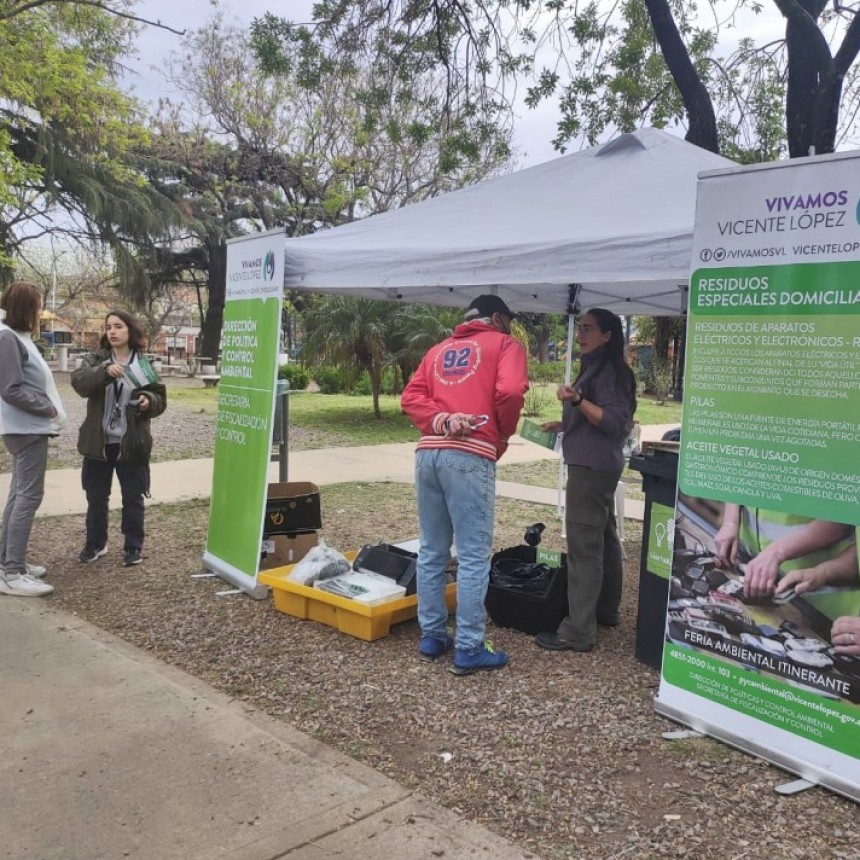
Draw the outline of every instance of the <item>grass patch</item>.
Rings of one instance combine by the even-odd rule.
[[[641,425],[679,423],[681,419],[681,403],[673,401],[667,401],[660,405],[653,397],[640,395],[637,399],[637,408],[635,417]],[[554,383],[549,384],[540,384],[536,386],[544,389],[544,395],[536,399],[541,405],[539,412],[536,416],[529,416],[533,421],[541,422],[560,419],[561,406],[554,394],[558,386]]]
[[[497,480],[505,481],[543,488],[555,489],[558,485],[558,476],[559,468],[557,460],[544,460],[535,462],[499,466],[497,472]],[[634,499],[644,499],[644,494],[642,490],[642,475],[637,471],[626,468],[622,474],[622,480],[625,484],[625,493],[627,498]]]
[[[218,388],[209,389],[202,387],[198,388],[170,386],[168,390],[168,399],[170,407],[178,405],[186,410],[215,415],[218,408]]]
[[[371,745],[369,742],[362,740],[356,739],[354,740],[350,740],[343,744],[343,748],[346,753],[353,758],[359,761],[364,760]]]
[[[672,423],[680,425],[681,419],[682,403],[673,401],[666,401],[661,405],[651,397],[639,396],[635,416],[641,425],[666,424]]]
[[[372,396],[329,395],[299,392],[290,395],[289,414],[291,425],[313,432],[334,432],[344,439],[344,445],[370,445],[417,440],[417,433],[406,416],[401,413],[399,397],[384,395],[380,397],[381,418],[377,419],[373,412]]]
[[[544,460],[527,463],[504,465],[504,457],[497,469],[497,480],[506,481],[544,488],[556,488],[558,484],[559,468],[558,460]]]

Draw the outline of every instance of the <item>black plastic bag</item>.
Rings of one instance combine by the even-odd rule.
[[[496,560],[491,569],[490,578],[491,582],[500,587],[517,590],[524,592],[545,592],[550,582],[553,572],[545,563],[527,562],[514,558],[501,558]]]

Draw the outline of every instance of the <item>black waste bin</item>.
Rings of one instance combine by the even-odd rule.
[[[555,631],[568,612],[567,589],[567,566],[565,553],[546,552],[534,546],[522,545],[498,551],[491,559],[491,572],[485,603],[488,614],[497,626],[510,627],[532,635],[546,631]],[[515,572],[516,566],[530,567],[537,564],[546,565],[538,576],[529,584],[527,570]],[[505,571],[506,562],[512,564],[515,569],[507,568],[511,575],[506,582],[499,580],[499,573]],[[524,574],[518,588],[516,578]]]
[[[661,669],[673,548],[669,539],[673,532],[671,525],[674,514],[678,466],[678,452],[658,449],[629,457],[630,468],[642,473],[645,504],[640,570],[635,655],[638,659],[657,669]]]

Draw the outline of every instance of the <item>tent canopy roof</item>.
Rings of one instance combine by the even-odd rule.
[[[285,287],[450,306],[464,305],[481,292],[495,292],[517,311],[568,313],[572,284],[580,284],[579,307],[603,306],[619,314],[678,315],[685,306],[690,269],[697,180],[699,172],[733,166],[733,162],[656,129],[642,129],[598,146],[409,206],[285,242]]]

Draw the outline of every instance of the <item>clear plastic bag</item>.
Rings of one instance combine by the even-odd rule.
[[[345,573],[351,569],[350,564],[340,552],[326,545],[325,541],[321,540],[319,544],[311,549],[294,567],[288,576],[288,580],[304,585],[311,586],[317,581],[331,578]]]
[[[626,461],[633,455],[641,453],[641,427],[638,421],[634,421],[630,432],[624,442],[623,449],[623,455]]]

